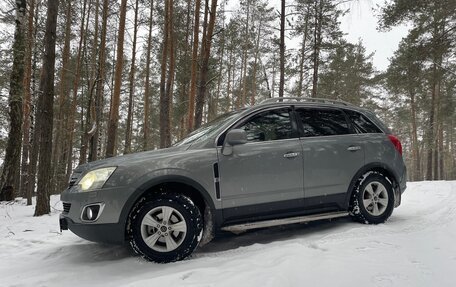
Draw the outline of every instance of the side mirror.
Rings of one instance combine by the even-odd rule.
[[[226,134],[225,143],[226,143],[232,146],[243,144],[247,143],[247,136],[245,130],[241,129],[232,129]]]
[[[222,150],[222,154],[226,156],[232,155],[233,153],[233,146],[247,143],[247,136],[245,130],[239,129],[232,129],[226,134],[224,144]]]

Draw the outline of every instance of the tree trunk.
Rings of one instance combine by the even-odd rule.
[[[136,60],[136,48],[138,25],[138,12],[139,0],[135,0],[134,19],[134,28],[132,49],[131,64],[129,78],[129,93],[128,110],[126,128],[125,145],[124,149],[124,153],[127,154],[131,152],[131,139],[133,115],[133,102],[135,82]]]
[[[106,78],[106,73],[105,69],[106,61],[106,46],[107,24],[109,5],[109,0],[103,0],[102,24],[99,54],[98,63],[98,79],[96,88],[95,105],[95,119],[93,120],[96,126],[96,129],[90,141],[89,161],[93,161],[97,160],[99,152],[98,150],[102,119],[103,111],[104,86]]]
[[[50,213],[50,208],[49,195],[52,172],[51,165],[52,142],[53,120],[54,86],[55,54],[56,34],[56,29],[58,12],[59,0],[48,0],[48,5],[46,25],[44,40],[45,49],[44,50],[42,73],[41,71],[39,103],[38,109],[41,125],[38,173],[37,194],[37,202],[35,212],[35,217]]]
[[[89,144],[90,140],[96,132],[96,110],[95,103],[96,95],[94,95],[96,89],[97,82],[99,77],[98,72],[97,62],[98,46],[98,34],[99,12],[99,0],[96,0],[95,5],[95,21],[93,37],[92,49],[91,54],[90,63],[86,63],[87,68],[91,66],[90,72],[90,76],[87,76],[88,80],[87,82],[88,90],[89,95],[86,116],[86,120],[85,129],[83,129],[83,133],[81,135],[81,144],[79,164],[85,164],[87,161],[87,154],[89,150]],[[87,24],[88,26],[89,21],[87,21],[86,26],[86,30],[88,30]],[[87,36],[85,38],[84,46],[86,44]]]
[[[150,91],[150,66],[151,60],[152,40],[152,36],[153,14],[153,1],[151,1],[150,13],[149,18],[149,30],[147,46],[146,63],[145,87],[144,100],[144,124],[143,147],[144,150],[149,150],[150,148],[150,102],[151,98]]]
[[[201,0],[195,0],[194,23],[194,29],[192,53],[191,72],[191,76],[189,96],[188,120],[187,127],[190,133],[194,128],[194,124],[195,102],[196,92],[197,72],[198,62],[199,26],[200,8],[201,4]]]
[[[261,35],[262,22],[261,17],[258,24],[257,36],[255,44],[254,61],[252,77],[252,92],[251,96],[250,103],[251,106],[255,105],[255,101],[257,90],[257,83],[256,79],[257,75],[259,56],[259,47]]]
[[[304,78],[304,66],[305,58],[306,46],[308,34],[308,29],[309,11],[307,11],[305,17],[304,32],[302,41],[301,46],[300,56],[299,69],[298,93],[298,97],[302,97],[303,93],[303,89],[304,85],[303,86]]]
[[[249,32],[250,6],[250,2],[251,1],[247,0],[247,7],[246,22],[243,43],[243,64],[242,68],[243,72],[242,71],[243,76],[242,78],[243,82],[242,89],[241,106],[245,108],[247,93],[247,67],[248,57],[247,55],[249,43]]]
[[[436,100],[438,91],[437,78],[437,67],[435,62],[433,65],[433,74],[431,86],[431,101],[429,117],[427,136],[427,161],[426,180],[433,180],[433,166],[434,162],[433,161],[434,149],[436,148],[434,144],[435,142],[435,112]]]
[[[73,169],[72,165],[73,161],[73,144],[75,124],[75,115],[77,107],[79,83],[80,81],[82,54],[83,56],[83,45],[85,34],[85,21],[87,9],[87,0],[84,0],[83,4],[82,19],[80,27],[80,31],[78,48],[77,52],[76,67],[75,75],[73,81],[73,93],[71,101],[70,109],[67,122],[67,133],[65,147],[66,156],[65,157],[67,167],[66,168],[65,178],[62,180],[62,184],[68,181]]]
[[[412,91],[412,93],[410,93],[411,105],[411,110],[412,130],[412,134],[411,138],[412,146],[412,162],[413,168],[412,175],[412,179],[416,181],[421,179],[420,158],[418,142],[417,128],[416,117],[416,106],[415,95]]]
[[[281,4],[280,25],[280,71],[279,92],[279,97],[283,97],[284,95],[284,87],[285,59],[285,15],[286,11],[285,10],[285,0],[281,0]]]
[[[23,89],[25,48],[24,37],[24,31],[26,7],[26,0],[18,0],[16,3],[16,23],[13,47],[13,64],[10,78],[9,105],[10,128],[6,147],[6,151],[3,170],[0,180],[0,192],[3,196],[2,200],[13,200],[18,188],[17,183],[20,176],[21,142],[22,142],[22,105]]]
[[[160,90],[160,114],[159,118],[160,124],[160,148],[163,148],[167,147],[167,139],[169,132],[169,109],[166,90],[166,75],[168,58],[169,46],[169,28],[171,19],[169,13],[170,8],[170,4],[172,4],[172,0],[165,0],[165,15],[163,35],[162,56],[161,67]]]
[[[110,157],[115,156],[116,152],[117,130],[118,129],[119,113],[120,95],[122,82],[123,60],[124,40],[125,32],[126,12],[126,8],[127,0],[122,0],[120,10],[120,18],[117,45],[117,55],[115,73],[114,93],[111,101],[110,118],[109,116],[108,126],[106,154],[106,157]]]
[[[64,43],[62,57],[62,64],[60,78],[58,100],[57,118],[56,122],[57,126],[54,141],[52,160],[54,164],[53,170],[54,178],[54,185],[57,191],[65,183],[65,179],[67,158],[67,152],[63,150],[66,139],[61,136],[66,133],[68,121],[67,117],[69,112],[68,106],[69,102],[68,97],[69,90],[68,86],[67,77],[70,54],[71,26],[72,22],[72,10],[71,1],[66,1],[65,26],[65,30]]]
[[[202,51],[202,59],[200,77],[200,83],[196,100],[195,121],[195,129],[200,127],[202,123],[203,108],[204,106],[206,95],[208,81],[207,80],[209,68],[209,61],[212,39],[215,23],[216,16],[217,0],[211,0],[210,16],[209,21],[206,33],[203,32]]]
[[[27,196],[27,186],[29,178],[28,171],[28,166],[30,147],[31,110],[31,104],[32,100],[31,93],[32,61],[35,39],[35,35],[34,31],[35,27],[34,23],[35,9],[35,0],[31,0],[28,11],[27,34],[27,44],[25,58],[25,73],[23,79],[23,105],[22,103],[23,115],[22,140],[22,149],[21,172],[21,183],[20,185],[21,195],[25,197]],[[30,197],[30,203],[28,198],[26,203],[31,206],[31,198]]]
[[[163,110],[166,114],[162,115],[166,118],[164,127],[165,133],[165,147],[169,147],[171,144],[171,117],[173,97],[173,91],[175,72],[175,40],[174,36],[173,9],[173,0],[170,0],[169,7],[169,13],[168,36],[168,47],[169,63],[169,67],[164,100],[165,104]]]
[[[322,40],[321,34],[322,32],[323,10],[322,12],[323,0],[318,0],[320,1],[315,1],[315,24],[314,31],[313,64],[313,70],[312,93],[312,97],[317,97],[318,79],[318,73],[320,62],[320,51]]]
[[[37,112],[36,105],[31,105],[31,109],[30,130],[31,138],[30,143],[31,151],[30,149],[29,161],[27,169],[28,181],[26,187],[27,201],[27,205],[32,205],[32,197],[35,191],[36,177],[37,159],[38,161],[39,144],[33,144],[35,143],[39,143],[39,133],[40,129],[38,128],[39,122],[36,116]],[[33,50],[32,71],[35,71],[37,70],[38,52],[38,45],[35,46]],[[36,73],[32,72],[32,79],[31,87],[32,99],[36,93]],[[37,4],[34,18],[34,26],[38,27],[38,14],[39,16],[41,2],[37,2]],[[36,40],[37,34],[37,28],[34,28],[34,37]]]
[[[219,103],[221,87],[224,70],[224,65],[225,45],[226,47],[225,38],[225,34],[223,33],[221,37],[220,46],[221,44],[221,50],[219,58],[219,69],[217,79],[217,87],[215,97],[213,100],[211,107],[209,110],[209,121],[210,121],[216,118],[218,113],[219,107]],[[223,2],[221,8],[223,11],[225,7]],[[225,27],[224,20],[223,20],[222,26]]]

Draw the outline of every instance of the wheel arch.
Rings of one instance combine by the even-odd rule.
[[[375,162],[366,165],[359,169],[352,179],[348,188],[346,195],[345,201],[344,203],[346,208],[348,209],[355,187],[361,177],[365,174],[369,172],[377,172],[383,174],[391,183],[394,191],[397,187],[399,182],[399,178],[397,174],[394,173],[393,169],[383,163]]]
[[[159,192],[164,189],[181,188],[177,192],[188,196],[200,210],[203,217],[208,215],[212,217],[208,222],[214,222],[215,206],[208,192],[202,185],[195,181],[184,176],[172,175],[165,175],[146,182],[136,189],[124,205],[121,212],[119,224],[120,222],[125,233],[125,238],[128,238],[127,230],[127,226],[129,219],[129,215],[139,201],[143,198]]]

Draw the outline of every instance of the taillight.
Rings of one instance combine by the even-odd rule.
[[[393,144],[397,151],[402,155],[402,145],[400,141],[396,136],[392,135],[388,135],[388,137]]]

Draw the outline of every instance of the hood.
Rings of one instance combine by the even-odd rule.
[[[174,155],[182,152],[188,150],[189,145],[182,145],[184,146],[179,146],[161,149],[142,152],[134,153],[113,157],[100,160],[80,165],[74,169],[74,173],[79,174],[91,169],[99,168],[115,166],[125,166],[134,165],[140,162],[144,161],[148,161]]]

